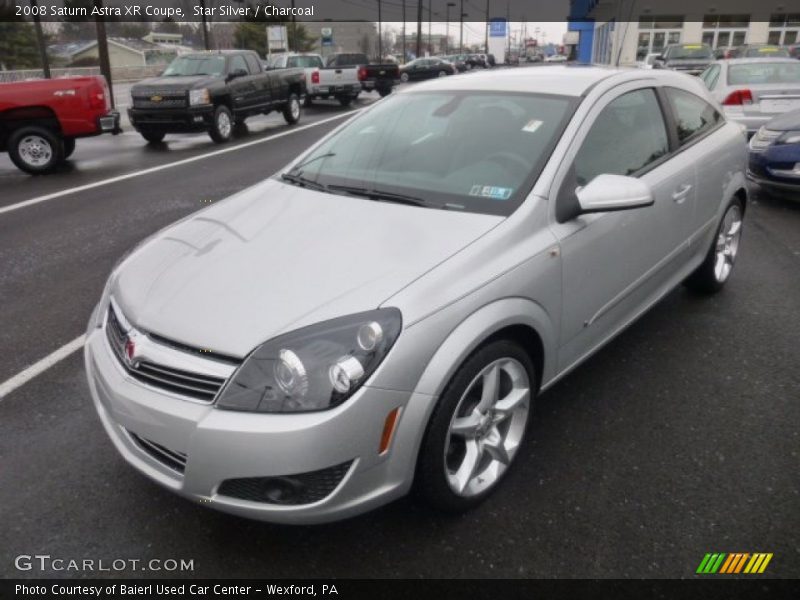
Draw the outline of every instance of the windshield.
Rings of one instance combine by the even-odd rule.
[[[789,57],[790,55],[787,49],[777,46],[762,46],[758,47],[748,47],[740,57]]]
[[[334,193],[373,192],[373,196],[404,196],[426,207],[505,215],[511,214],[528,193],[560,135],[577,100],[568,97],[539,94],[446,91],[410,93],[390,96],[352,122],[303,158],[287,173],[291,176],[301,176],[306,185]]]
[[[709,47],[698,44],[689,44],[685,45],[669,47],[666,58],[670,60],[679,59],[712,59],[712,52]]]
[[[794,61],[784,62],[758,62],[730,65],[728,72],[728,85],[752,84],[800,84],[800,62]]]
[[[315,56],[292,56],[287,59],[287,66],[290,68],[314,68],[321,67],[321,60]]]
[[[225,56],[198,56],[194,57],[190,56],[179,57],[172,61],[162,75],[166,77],[173,76],[189,76],[208,75],[219,76],[223,74],[225,69]]]

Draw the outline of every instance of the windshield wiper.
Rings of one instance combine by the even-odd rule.
[[[416,206],[427,207],[431,205],[420,198],[414,196],[372,189],[351,186],[329,185],[327,191],[337,191],[356,196],[363,197],[378,201],[387,201]]]
[[[300,174],[302,173],[301,169],[310,164],[319,160],[326,158],[332,157],[337,154],[333,152],[329,152],[316,156],[312,157],[303,162],[292,167],[289,173],[294,174]]]
[[[321,191],[327,191],[327,186],[326,186],[315,181],[302,176],[301,174],[288,173],[284,173],[280,175],[282,180],[301,187],[304,187]]]

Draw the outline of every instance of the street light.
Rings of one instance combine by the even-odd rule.
[[[456,6],[456,2],[448,2],[446,8],[446,36],[445,43],[446,49],[445,54],[449,54],[449,14],[450,8]]]
[[[459,52],[463,54],[463,20],[466,15],[463,10],[464,0],[460,0],[460,28],[460,39],[459,48],[460,48]]]

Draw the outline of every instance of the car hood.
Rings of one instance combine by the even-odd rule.
[[[115,272],[112,294],[127,318],[138,328],[188,345],[238,357],[244,356],[259,344],[280,333],[323,320],[375,308],[392,295],[493,228],[503,217],[413,207],[310,191],[270,179],[159,232],[134,251]]]
[[[131,93],[148,93],[152,90],[165,91],[173,90],[180,91],[191,89],[199,89],[221,81],[221,77],[203,75],[201,76],[176,76],[151,78],[140,81],[131,88]]]
[[[796,110],[782,114],[772,119],[766,124],[765,128],[774,131],[783,131],[800,130],[800,110]]]

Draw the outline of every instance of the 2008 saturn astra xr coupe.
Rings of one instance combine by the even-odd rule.
[[[711,293],[727,282],[737,255],[746,203],[746,141],[739,126],[728,122],[700,81],[676,72],[565,66],[486,73],[436,80],[393,95],[358,113],[279,173],[152,236],[126,256],[113,271],[89,325],[85,356],[91,395],[105,429],[122,456],[139,471],[177,493],[231,513],[275,522],[314,523],[347,517],[396,499],[414,488],[438,508],[463,511],[485,499],[503,479],[523,444],[535,397],[603,345],[679,283]]]

